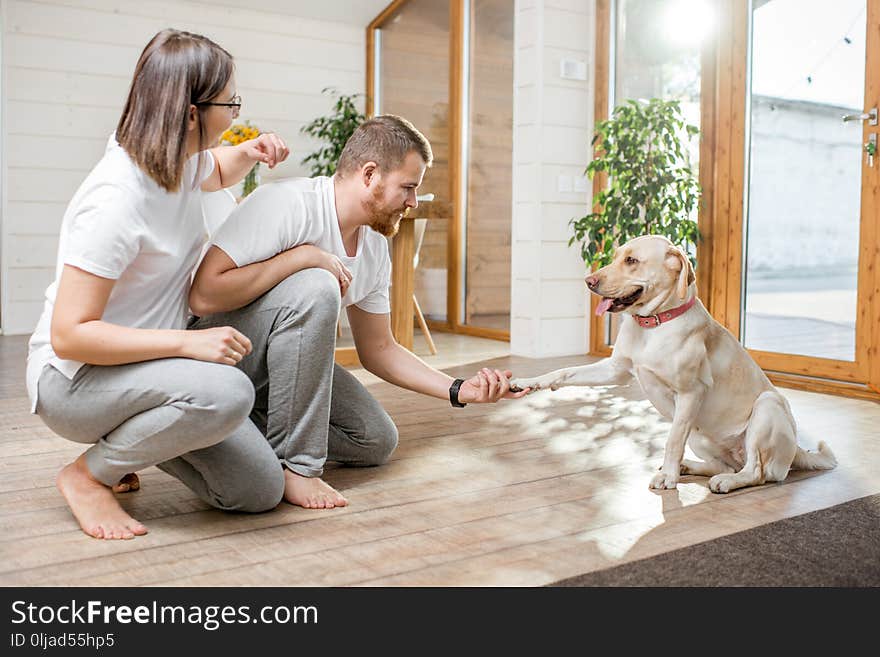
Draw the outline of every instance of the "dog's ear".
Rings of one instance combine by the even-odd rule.
[[[680,299],[686,299],[688,286],[695,281],[695,276],[693,268],[689,259],[685,253],[677,247],[672,247],[667,252],[667,261],[671,260],[678,261],[672,267],[679,272],[677,284],[677,293]]]

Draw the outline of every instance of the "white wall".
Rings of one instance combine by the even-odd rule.
[[[589,306],[583,280],[585,269],[577,248],[566,245],[570,235],[569,219],[582,216],[589,205],[590,190],[560,191],[583,177],[584,169],[591,156],[590,146],[593,118],[595,1],[591,0],[516,0],[516,18],[514,81],[513,227],[511,349],[514,354],[532,357],[581,354],[588,350]],[[586,63],[586,81],[560,78],[560,60],[564,58]]]
[[[263,171],[263,179],[308,173],[298,162],[314,145],[298,133],[301,126],[330,109],[332,100],[320,94],[323,87],[334,86],[344,93],[361,93],[365,85],[365,25],[333,23],[259,11],[259,2],[246,9],[167,0],[3,0],[2,28],[3,126],[0,166],[7,183],[0,202],[0,305],[0,324],[5,334],[31,333],[42,308],[42,294],[53,278],[59,227],[66,204],[101,154],[109,134],[115,129],[136,60],[146,42],[160,29],[171,27],[202,33],[218,42],[236,58],[238,90],[245,101],[240,120],[249,119],[263,130],[279,132],[293,148],[289,160],[273,172]]]

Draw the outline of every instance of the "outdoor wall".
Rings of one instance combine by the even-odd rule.
[[[586,270],[576,247],[567,246],[570,234],[569,219],[582,216],[588,208],[590,195],[583,172],[589,159],[593,117],[595,2],[591,0],[517,0],[516,7],[514,81],[513,212],[511,351],[515,354],[531,357],[582,354],[588,350],[588,304],[583,278]],[[564,58],[584,65],[585,80],[560,77],[560,62]]]
[[[301,126],[330,109],[332,100],[320,92],[325,87],[335,87],[344,93],[362,93],[365,79],[365,25],[324,22],[259,11],[259,4],[246,10],[163,0],[40,0],[3,0],[2,24],[3,132],[0,160],[6,183],[0,208],[0,287],[0,326],[5,334],[31,333],[41,311],[44,291],[53,278],[60,223],[68,201],[102,153],[120,115],[135,64],[144,45],[160,29],[171,27],[202,33],[218,42],[236,58],[238,90],[244,101],[240,121],[250,120],[262,130],[279,132],[293,149],[289,160],[272,172],[263,169],[264,179],[308,174],[300,161],[315,145],[298,133]]]
[[[816,276],[827,276],[827,270],[856,272],[859,244],[861,169],[861,123],[843,123],[839,118],[845,114],[859,113],[862,109],[754,95],[752,99],[751,171],[748,254],[749,271],[778,275],[786,271],[812,272]],[[797,235],[797,248],[791,248],[793,235]]]

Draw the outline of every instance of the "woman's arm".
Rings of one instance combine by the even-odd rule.
[[[197,331],[130,328],[105,322],[101,318],[115,283],[112,279],[103,278],[66,264],[63,269],[56,296],[51,325],[51,343],[55,352],[60,358],[98,365],[116,365],[170,357],[182,357],[234,365],[250,352],[252,347],[249,339],[231,326]]]
[[[202,191],[209,192],[232,186],[243,179],[256,163],[264,163],[271,169],[288,157],[289,150],[283,140],[273,133],[264,133],[258,137],[235,146],[218,147],[210,150],[215,160],[215,166],[210,176],[204,180],[201,186]]]

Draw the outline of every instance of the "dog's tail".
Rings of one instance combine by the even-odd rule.
[[[798,446],[791,468],[795,470],[826,470],[833,469],[837,464],[837,460],[833,453],[824,441],[818,442],[818,452],[812,452],[807,451]]]

